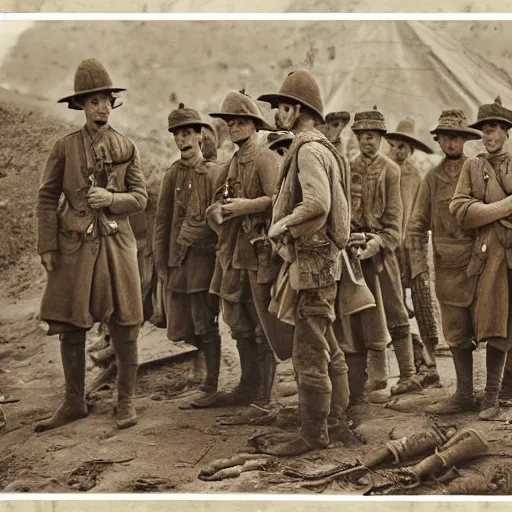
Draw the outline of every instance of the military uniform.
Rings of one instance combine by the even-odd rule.
[[[512,163],[508,153],[502,148],[495,153],[481,155],[467,160],[462,170],[450,207],[450,209],[462,229],[475,228],[475,240],[466,271],[470,279],[476,279],[476,293],[473,306],[473,323],[477,342],[487,340],[487,377],[485,397],[482,407],[481,418],[486,420],[493,416],[498,403],[498,395],[507,354],[512,347],[512,325],[511,302],[512,283],[511,279],[512,255]],[[470,126],[481,129],[486,123],[500,123],[508,128],[512,127],[512,111],[501,106],[501,102],[498,98],[494,104],[480,106],[477,122]]]
[[[395,351],[400,371],[400,379],[397,385],[391,389],[392,393],[401,393],[421,387],[415,373],[414,361],[409,319],[403,298],[400,270],[396,250],[401,244],[403,211],[400,188],[400,169],[397,164],[379,151],[373,158],[369,159],[360,155],[351,164],[351,179],[352,231],[362,233],[379,246],[378,254],[360,262],[369,288],[378,295],[375,302],[382,304],[387,325]],[[386,386],[386,376],[384,351],[390,339],[379,331],[370,338],[363,336],[356,337],[357,348],[352,350],[354,356],[348,359],[349,367],[353,364],[351,387],[354,397],[361,394],[362,383],[360,379],[365,370],[361,367],[365,362],[362,357],[368,350],[368,370],[375,382],[375,390]],[[382,114],[376,110],[355,115],[352,131],[374,131],[384,134],[386,130]],[[354,315],[352,323],[361,323],[365,321],[365,317],[381,315],[383,310],[378,307],[367,311],[360,315]],[[355,325],[353,331],[362,331]]]
[[[38,241],[38,254],[58,254],[58,265],[47,274],[47,284],[42,298],[40,318],[50,325],[49,334],[60,333],[62,359],[66,383],[65,401],[52,418],[37,424],[36,431],[53,428],[87,415],[84,393],[85,361],[85,333],[96,322],[107,323],[116,354],[118,371],[118,385],[117,422],[119,427],[127,427],[136,423],[136,415],[132,403],[137,367],[137,335],[143,318],[140,282],[138,278],[137,245],[127,217],[146,208],[147,194],[137,149],[131,141],[108,126],[95,134],[90,133],[86,125],[80,130],[60,139],[54,144],[47,161],[37,199]],[[70,108],[79,110],[83,108],[74,100],[99,91],[110,93],[124,89],[114,88],[106,71],[99,62],[92,59],[81,62],[75,76],[75,94],[61,100],[68,101]],[[104,188],[113,195],[110,206],[93,211],[88,205],[87,194],[91,185]]]

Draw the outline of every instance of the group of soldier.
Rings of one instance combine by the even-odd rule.
[[[162,291],[168,340],[196,344],[207,368],[198,394],[185,405],[194,408],[242,406],[242,415],[258,414],[270,405],[277,359],[292,359],[298,391],[299,432],[268,439],[267,453],[287,456],[327,447],[331,441],[354,442],[347,415],[350,408],[366,401],[369,394],[388,387],[386,348],[392,346],[398,365],[399,380],[389,391],[395,396],[440,383],[435,359],[438,336],[428,257],[429,231],[432,238],[436,296],[440,305],[443,334],[452,352],[457,379],[456,394],[428,407],[432,414],[452,414],[479,410],[481,419],[492,419],[499,411],[500,398],[512,398],[512,369],[505,366],[512,341],[510,303],[512,256],[512,166],[505,144],[512,121],[512,113],[499,102],[481,106],[477,121],[470,126],[462,110],[443,110],[433,134],[445,157],[423,180],[411,157],[414,151],[433,152],[415,136],[413,120],[403,119],[394,132],[388,132],[383,115],[376,109],[355,114],[351,128],[359,143],[359,154],[349,163],[339,135],[351,118],[345,111],[325,115],[318,82],[307,70],[290,72],[278,92],[258,97],[275,109],[276,129],[268,124],[255,101],[244,91],[228,91],[219,111],[209,114],[226,122],[236,153],[221,165],[207,148],[205,133],[214,130],[196,111],[181,104],[168,116],[168,128],[181,155],[162,178],[154,222],[154,263]],[[138,419],[132,402],[137,370],[137,337],[143,317],[136,244],[128,217],[145,209],[148,198],[136,145],[107,125],[111,109],[118,107],[117,89],[101,64],[93,59],[82,62],[75,73],[75,93],[59,101],[86,114],[83,128],[55,142],[48,159],[37,198],[38,248],[48,279],[39,315],[60,338],[66,388],[64,401],[52,417],[35,426],[39,432],[85,417],[88,413],[84,392],[86,331],[97,321],[107,324],[117,362],[118,395],[114,413],[120,429],[134,425]],[[218,390],[222,346],[218,320],[220,311],[238,348],[241,376],[233,391]],[[480,397],[473,390],[473,351],[479,342],[486,342],[487,383]],[[420,333],[413,342],[404,289],[409,287]],[[464,142],[481,138],[487,152],[473,159],[463,155]],[[258,144],[258,131],[269,131],[267,143]],[[383,138],[391,149],[388,156],[381,151]]]

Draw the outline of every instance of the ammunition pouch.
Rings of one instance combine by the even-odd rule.
[[[290,285],[295,291],[322,288],[335,284],[340,279],[340,251],[325,233],[318,232],[314,234],[301,237],[295,240],[295,251],[296,257],[294,262],[290,266]]]

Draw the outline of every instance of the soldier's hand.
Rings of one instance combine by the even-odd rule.
[[[284,222],[278,221],[277,223],[273,224],[270,228],[268,233],[268,237],[275,240],[285,233],[287,231],[287,227]]]
[[[50,251],[40,254],[41,262],[43,266],[47,272],[51,272],[57,268],[58,264],[58,252],[56,251]]]
[[[248,207],[250,203],[251,199],[241,198],[228,198],[224,204],[223,203],[221,207],[224,218],[231,218],[240,216],[248,213]]]
[[[378,254],[380,250],[380,247],[378,243],[375,239],[370,239],[367,243],[365,248],[361,253],[359,256],[359,259],[362,260],[368,259]]]
[[[88,192],[87,196],[88,202],[90,208],[95,210],[108,207],[113,203],[114,194],[104,188],[100,187],[91,187]]]
[[[156,271],[159,279],[163,281],[164,283],[167,281],[168,275],[168,268],[167,264],[163,263],[159,263],[157,264],[156,265]]]

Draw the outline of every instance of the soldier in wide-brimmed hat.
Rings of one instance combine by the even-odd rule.
[[[287,309],[284,296],[293,297],[287,321],[294,324],[292,359],[297,380],[301,426],[299,435],[291,434],[289,439],[275,439],[270,435],[262,451],[279,456],[297,455],[315,449],[327,447],[332,440],[354,442],[347,423],[348,385],[346,364],[333,330],[337,286],[340,276],[340,251],[348,240],[350,220],[347,197],[349,193],[348,165],[335,148],[315,126],[323,122],[323,103],[317,82],[309,72],[301,70],[288,74],[278,93],[260,96],[260,100],[269,102],[276,111],[275,117],[278,128],[293,131],[294,137],[279,174],[273,205],[272,224],[268,234],[284,259],[274,299],[278,303],[277,312]]]
[[[449,204],[454,192],[463,166],[467,159],[463,152],[465,141],[480,139],[480,132],[468,126],[466,114],[461,110],[451,109],[442,111],[436,127],[431,132],[446,156],[441,163],[428,172],[420,186],[407,228],[405,244],[410,256],[412,280],[428,278],[429,267],[427,255],[428,234],[431,230],[434,259],[435,285],[436,295],[440,305],[443,333],[452,353],[457,379],[457,391],[455,395],[428,408],[429,413],[448,414],[473,410],[473,384],[472,371],[473,367],[472,352],[474,345],[473,323],[471,310],[476,286],[476,276],[467,276],[466,270],[474,243],[474,231],[461,229],[449,209]],[[426,341],[426,346],[431,358],[435,360],[435,347]]]
[[[48,334],[59,334],[66,387],[64,402],[50,419],[40,422],[35,431],[51,429],[88,415],[84,393],[86,332],[96,322],[107,323],[117,360],[118,398],[116,408],[116,420],[120,429],[136,424],[136,414],[132,401],[138,364],[137,343],[139,328],[143,320],[141,292],[137,261],[137,245],[127,217],[146,208],[147,194],[137,149],[133,143],[108,125],[110,112],[116,105],[115,92],[125,90],[114,86],[105,68],[96,59],[87,59],[79,65],[75,75],[75,92],[59,101],[68,103],[69,108],[85,111],[86,123],[81,129],[58,140],[50,152],[37,196],[38,250],[48,278],[41,306],[40,319],[50,324]],[[65,199],[59,204],[62,193]]]
[[[272,338],[279,340],[284,339],[279,323],[268,311],[270,300],[270,288],[274,280],[275,270],[271,258],[271,249],[267,234],[271,211],[271,199],[278,170],[277,160],[270,150],[257,144],[257,130],[274,130],[266,121],[255,101],[244,91],[229,91],[224,99],[220,111],[211,113],[211,117],[224,119],[227,123],[231,139],[239,147],[231,160],[224,165],[218,181],[218,195],[208,212],[210,222],[218,234],[217,258],[210,291],[221,298],[224,320],[231,331],[231,335],[236,341],[240,359],[241,373],[240,382],[233,392],[218,392],[206,398],[194,401],[192,405],[196,407],[213,407],[223,405],[235,405],[248,406],[252,403],[265,407],[270,402],[276,367],[275,356],[269,343]],[[249,412],[258,414],[258,409],[250,407]]]
[[[172,341],[184,340],[199,347],[204,356],[206,364],[206,376],[200,388],[204,393],[213,393],[217,388],[220,364],[220,337],[217,319],[219,312],[218,298],[208,292],[215,265],[216,234],[209,226],[206,219],[206,210],[213,200],[219,167],[213,162],[205,159],[202,153],[202,129],[210,127],[196,111],[181,104],[178,109],[172,111],[168,117],[168,131],[172,134],[182,157],[173,163],[162,179],[155,220],[155,264],[159,278],[164,284],[167,336]]]
[[[354,238],[364,236],[366,243],[360,257],[363,272],[366,282],[374,294],[378,307],[364,311],[352,319],[364,325],[370,322],[378,326],[382,325],[381,311],[385,311],[385,321],[389,334],[383,333],[381,327],[374,329],[371,333],[367,328],[364,336],[357,340],[358,346],[347,359],[351,377],[351,401],[356,404],[363,396],[365,367],[368,368],[369,380],[365,388],[370,391],[386,388],[387,376],[385,352],[390,334],[400,373],[399,382],[390,389],[393,395],[421,389],[421,383],[416,373],[408,313],[403,298],[399,267],[396,250],[401,245],[403,213],[400,186],[400,167],[380,151],[382,138],[387,132],[384,115],[375,108],[370,111],[355,113],[352,129],[358,138],[361,153],[351,164],[352,188],[352,229]]]
[[[487,340],[487,354],[486,358],[487,378],[484,398],[480,408],[480,419],[494,419],[499,413],[498,397],[507,355],[512,348],[511,283],[512,255],[512,163],[506,147],[508,132],[512,125],[512,110],[503,107],[499,96],[493,104],[485,104],[479,108],[477,120],[471,127],[482,131],[482,140],[487,153],[467,160],[462,169],[453,198],[450,204],[450,210],[463,230],[474,230],[475,241],[467,263],[466,272],[470,279],[476,279],[476,291],[472,307],[476,342]],[[470,365],[468,357],[465,365]]]
[[[407,118],[399,121],[395,132],[387,132],[386,139],[390,147],[390,156],[400,167],[400,187],[403,210],[401,243],[397,253],[399,261],[405,302],[405,289],[410,288],[416,318],[421,339],[414,332],[412,336],[415,356],[415,363],[423,385],[433,385],[439,383],[439,377],[434,357],[435,349],[438,343],[438,336],[435,307],[431,292],[429,269],[412,280],[411,275],[413,263],[408,250],[403,246],[408,223],[421,181],[421,175],[419,170],[412,161],[411,157],[416,150],[432,155],[432,150],[418,138],[415,132],[415,123],[413,119]],[[428,349],[425,354],[425,345]]]

